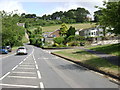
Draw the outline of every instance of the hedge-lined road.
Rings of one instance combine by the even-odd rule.
[[[77,65],[71,62],[67,61],[63,59],[52,55],[47,51],[43,50],[40,48],[28,45],[26,45],[28,53],[28,55],[13,55],[3,58],[0,62],[2,65],[2,71],[0,79],[0,86],[4,87],[17,88],[118,88],[118,85],[112,82],[108,79],[102,76],[83,67]]]

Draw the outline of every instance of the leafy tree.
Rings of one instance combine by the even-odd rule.
[[[63,43],[64,39],[63,37],[57,37],[55,38],[54,39],[54,43],[61,44]]]
[[[99,15],[99,20],[100,18],[99,24],[102,25],[106,30],[106,27],[108,27],[110,32],[117,34],[120,34],[120,30],[119,32],[120,28],[120,1],[118,2],[104,2],[104,4],[102,4],[106,7],[104,8],[99,7],[100,11],[101,9],[102,15]]]
[[[87,19],[87,15],[90,14],[89,11],[84,8],[77,8],[76,12],[75,16],[76,14],[76,22],[82,22],[89,21]]]
[[[17,24],[19,20],[20,19],[18,15],[16,14],[13,15],[12,13],[10,14],[7,13],[3,11],[0,12],[2,19],[2,33],[1,31],[2,39],[2,45],[4,46],[9,45],[14,46],[18,45],[22,45],[22,39],[25,34],[25,31],[23,27],[17,26]]]
[[[67,32],[68,28],[66,24],[64,22],[61,26],[60,30],[60,34],[63,36],[65,36]]]
[[[101,10],[97,10],[99,11],[95,11],[94,14],[94,22],[98,22],[99,20],[99,15],[103,15],[102,14]]]
[[[70,35],[75,35],[76,30],[75,29],[74,27],[70,26],[70,27],[67,32],[67,37],[72,36]]]

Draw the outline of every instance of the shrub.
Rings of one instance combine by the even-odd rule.
[[[54,40],[54,43],[61,44],[64,42],[64,38],[62,37],[58,37],[54,38],[53,42]]]
[[[53,46],[54,47],[59,47],[59,44],[58,43],[54,43]]]
[[[30,38],[30,44],[35,45],[36,43],[36,39],[34,38]]]
[[[77,41],[72,41],[66,44],[69,46],[79,46],[79,42]]]

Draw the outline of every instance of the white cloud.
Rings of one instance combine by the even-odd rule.
[[[23,8],[21,3],[17,1],[0,1],[0,11],[4,10],[4,11],[8,12],[12,12],[13,10],[13,13],[21,13],[19,14],[23,13],[27,13],[26,12]]]

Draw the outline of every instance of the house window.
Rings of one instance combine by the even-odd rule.
[[[94,35],[93,31],[92,34],[93,35]]]
[[[89,34],[90,36],[90,31]]]

